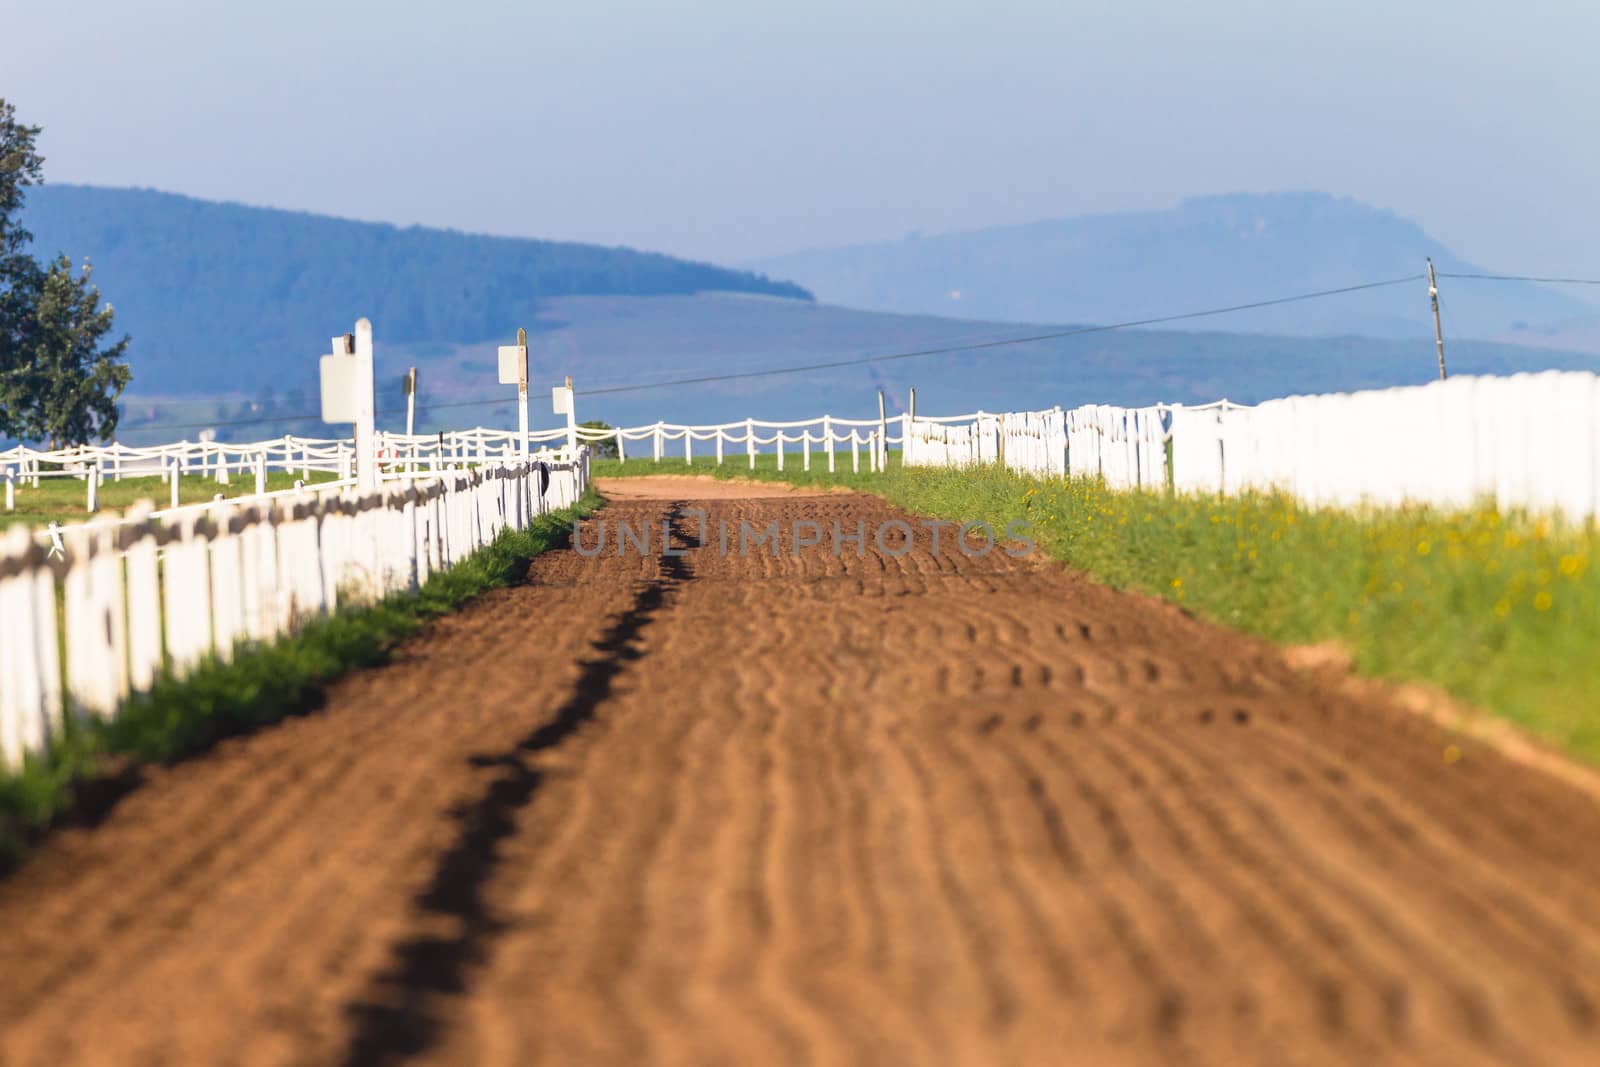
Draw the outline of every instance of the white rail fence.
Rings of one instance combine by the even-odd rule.
[[[1599,377],[1588,372],[1553,372],[1502,377],[1460,377],[1423,386],[1277,399],[1253,407],[1223,401],[1196,406],[1162,404],[1136,408],[1096,405],[1031,412],[850,419],[832,416],[781,422],[747,419],[708,425],[661,423],[605,430],[577,427],[579,441],[613,442],[624,459],[644,448],[654,461],[691,460],[709,444],[718,464],[740,459],[753,468],[760,453],[775,452],[779,469],[798,458],[807,471],[815,459],[832,472],[848,457],[851,471],[884,469],[892,447],[905,465],[948,466],[1001,462],[1014,470],[1046,476],[1102,476],[1111,487],[1226,492],[1247,488],[1282,488],[1314,504],[1426,502],[1454,506],[1491,496],[1499,505],[1555,509],[1577,518],[1595,515],[1600,504]],[[262,489],[266,469],[350,475],[353,453],[351,440],[286,438],[250,444],[181,443],[139,450],[118,445],[54,452],[0,451],[0,478],[8,483],[51,476],[101,477],[136,470],[202,471],[224,482],[231,471],[255,471]],[[379,434],[380,459],[389,472],[422,472],[511,459],[519,449],[515,431],[480,429],[426,435]],[[567,430],[532,431],[533,442],[564,442]]]
[[[1041,412],[972,414],[934,417],[899,414],[878,419],[847,419],[829,415],[813,419],[782,422],[748,419],[719,424],[690,425],[659,422],[651,425],[605,430],[578,428],[579,439],[590,443],[613,442],[623,460],[630,456],[629,442],[649,442],[650,456],[656,463],[679,457],[687,464],[694,460],[696,443],[712,443],[718,466],[733,456],[743,456],[751,470],[765,449],[774,451],[778,470],[785,469],[792,446],[799,446],[801,467],[810,471],[814,451],[830,473],[838,470],[847,448],[852,472],[885,470],[891,445],[899,447],[905,465],[965,465],[1003,461],[1017,469],[1064,475],[1064,458],[1058,455],[1063,414],[1059,408]]]
[[[803,468],[810,470],[813,448],[823,450],[829,472],[836,469],[835,446],[849,445],[852,470],[860,470],[863,449],[869,471],[884,470],[890,446],[901,448],[901,462],[909,466],[963,466],[994,463],[1039,476],[1101,477],[1112,487],[1224,493],[1250,489],[1282,489],[1314,505],[1396,505],[1408,502],[1459,508],[1487,498],[1500,507],[1559,512],[1573,519],[1600,517],[1600,376],[1587,372],[1548,372],[1504,377],[1459,377],[1422,386],[1277,399],[1253,406],[1222,401],[1195,406],[1161,404],[1138,408],[1096,405],[1031,412],[928,417],[903,414],[876,420],[817,419],[791,422],[741,421],[703,427],[665,423],[606,431],[579,431],[586,441],[612,439],[626,458],[629,442],[648,441],[655,461],[667,460],[669,448],[690,462],[696,442],[713,441],[719,465],[731,444],[754,469],[759,449],[775,448],[781,470],[790,445],[800,445]]]
[[[413,586],[480,546],[502,528],[577,499],[588,479],[588,449],[541,454],[542,462],[520,462],[515,432],[480,429],[447,434],[387,436],[379,443],[389,466],[381,492],[362,497],[340,481],[321,493],[298,491],[96,522],[66,530],[66,561],[48,559],[48,538],[15,529],[0,544],[0,750],[11,765],[58,733],[68,708],[106,716],[164,669],[182,673],[208,651],[227,656],[237,640],[269,640],[309,614],[333,611],[347,590],[364,597]],[[753,469],[758,453],[771,448],[781,470],[796,445],[805,469],[815,460],[835,472],[847,449],[852,470],[883,471],[894,444],[905,466],[959,466],[996,463],[1039,476],[1101,477],[1113,487],[1205,493],[1279,488],[1315,505],[1472,504],[1480,499],[1583,519],[1600,518],[1600,375],[1553,372],[1504,378],[1462,377],[1423,386],[1274,400],[1252,407],[1228,403],[1127,408],[1102,405],[1017,413],[768,422],[752,419],[707,426],[668,424],[576,432],[583,442],[614,441],[623,457],[644,442],[657,463],[710,444],[718,463],[741,456]],[[7,478],[40,474],[41,463],[75,464],[86,480],[154,458],[154,469],[245,466],[349,472],[350,441],[286,439],[252,445],[180,444],[159,448],[0,453]],[[541,442],[567,437],[559,429],[531,435]]]
[[[418,588],[434,572],[449,569],[494,539],[504,528],[525,528],[538,515],[574,504],[588,484],[588,450],[554,459],[501,460],[417,478],[393,475],[375,492],[282,493],[94,522],[64,530],[64,552],[57,552],[26,528],[15,527],[0,539],[0,756],[11,769],[61,735],[68,715],[114,716],[132,694],[145,691],[165,672],[181,678],[210,653],[227,660],[240,642],[269,642],[314,616],[334,614],[342,605]]]
[[[308,480],[312,473],[333,474],[342,480],[354,477],[355,455],[353,439],[303,438],[292,436],[251,443],[183,441],[158,446],[132,447],[119,443],[44,451],[20,445],[0,451],[0,482],[4,483],[8,511],[18,482],[38,488],[43,480],[76,478],[85,482],[88,499],[95,500],[97,485],[127,477],[160,475],[169,485],[173,473],[214,478],[220,485],[230,485],[234,477],[255,479],[254,492],[264,492],[268,473],[279,470]],[[384,471],[414,474],[511,460],[519,454],[519,436],[516,432],[479,427],[470,430],[410,435],[380,432],[375,441],[378,463]],[[569,442],[566,429],[529,432],[531,445],[564,446]]]

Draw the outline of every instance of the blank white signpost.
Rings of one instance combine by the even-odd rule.
[[[364,492],[376,490],[376,458],[374,454],[374,390],[372,328],[368,319],[362,317],[355,325],[355,333],[332,338],[333,353],[322,357],[320,363],[322,418],[325,423],[354,423],[356,476],[358,488]]]
[[[528,368],[528,359],[525,328],[518,328],[516,345],[499,347],[499,384],[516,384],[518,391],[519,446],[521,456],[525,459],[529,453]]]
[[[574,394],[571,377],[567,375],[565,386],[552,387],[552,405],[554,414],[566,414],[568,447],[576,455],[577,441],[574,399]],[[657,461],[661,459],[659,440],[658,436],[656,456]]]

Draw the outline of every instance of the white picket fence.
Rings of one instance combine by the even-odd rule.
[[[381,439],[388,466],[381,492],[362,497],[346,483],[91,523],[65,530],[65,561],[50,559],[48,534],[14,529],[0,544],[0,750],[11,765],[55,735],[68,708],[107,716],[164,669],[181,673],[209,651],[225,657],[239,640],[269,640],[308,615],[333,611],[343,595],[370,597],[411,587],[479,547],[502,528],[577,499],[588,480],[588,449],[540,454],[550,488],[534,492],[541,465],[519,461],[516,433],[482,429]],[[582,441],[614,440],[621,454],[645,441],[657,463],[679,449],[686,463],[709,442],[720,464],[731,446],[751,466],[770,448],[781,470],[796,445],[808,470],[815,454],[833,472],[847,448],[852,470],[882,471],[897,444],[903,465],[958,467],[994,463],[1042,477],[1099,477],[1112,487],[1213,493],[1279,488],[1313,505],[1471,504],[1481,499],[1581,519],[1600,518],[1600,375],[1554,372],[1505,378],[1463,377],[1416,387],[1280,399],[1249,407],[1226,402],[1128,408],[1100,405],[1032,412],[771,422],[752,419],[702,426],[664,423],[608,430],[577,430]],[[89,473],[154,458],[156,468],[225,471],[234,464],[349,473],[350,441],[285,439],[251,445],[189,444],[137,450],[115,446],[62,453],[0,452],[8,477],[38,475],[40,463],[67,463]],[[566,430],[532,434],[537,441],[561,440]]]
[[[1412,502],[1459,508],[1486,499],[1500,507],[1559,513],[1576,520],[1600,516],[1600,376],[1585,372],[1552,372],[1501,377],[1460,377],[1416,387],[1277,399],[1252,407],[1229,406],[1210,410],[1172,409],[1173,484],[1180,491],[1232,492],[1248,489],[1282,489],[1315,506],[1395,505]]]
[[[449,569],[509,528],[524,529],[537,515],[574,504],[588,484],[588,449],[537,459],[494,460],[476,468],[443,470],[426,476],[391,475],[372,493],[362,494],[347,486],[331,492],[289,492],[97,521],[63,530],[61,552],[34,531],[16,526],[0,540],[0,756],[11,769],[61,734],[67,714],[113,717],[133,693],[146,691],[163,671],[181,678],[209,653],[227,660],[240,642],[270,642],[312,616],[332,614],[343,604],[416,589],[434,572]]]
[[[1064,446],[1067,416],[1060,408],[1043,411],[990,414],[980,412],[973,415],[934,419],[902,417],[902,462],[908,466],[969,466],[977,464],[1001,463],[1009,469],[1045,476],[1064,476],[1067,472]]]
[[[1277,399],[1253,406],[1221,401],[1195,406],[1164,404],[1135,408],[1095,405],[1030,412],[847,420],[830,416],[794,422],[743,421],[701,426],[662,423],[607,431],[579,431],[585,440],[614,439],[626,458],[627,442],[647,440],[658,463],[674,448],[689,462],[697,442],[715,441],[716,461],[723,463],[727,444],[744,453],[752,469],[761,450],[775,449],[780,470],[790,445],[800,445],[802,465],[809,471],[814,447],[823,451],[829,471],[835,471],[835,445],[849,445],[853,470],[859,470],[864,448],[869,471],[883,470],[891,446],[898,446],[906,466],[964,466],[996,463],[1037,476],[1100,477],[1112,488],[1224,493],[1253,489],[1288,491],[1311,505],[1391,506],[1409,502],[1459,508],[1486,499],[1501,507],[1557,512],[1576,520],[1600,517],[1600,376],[1587,372],[1549,372],[1501,377],[1459,377],[1422,386]]]

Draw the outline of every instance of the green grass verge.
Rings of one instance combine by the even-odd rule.
[[[892,454],[888,473],[828,476],[815,456],[808,475],[792,453],[781,476],[771,455],[760,456],[753,476],[742,456],[721,468],[698,462],[690,473],[847,486],[877,493],[909,511],[938,518],[987,521],[1000,530],[1012,518],[1032,521],[1040,548],[1113,586],[1143,590],[1180,604],[1201,616],[1287,643],[1338,642],[1364,674],[1435,684],[1468,703],[1489,710],[1589,761],[1600,762],[1600,529],[1486,507],[1455,511],[1421,507],[1356,511],[1307,508],[1286,495],[1190,496],[1108,490],[1097,480],[1038,480],[987,467],[964,471],[901,469]],[[658,465],[645,461],[595,463],[594,475],[685,473],[681,460]]]
[[[229,662],[210,657],[183,679],[162,678],[149,693],[133,698],[113,721],[70,719],[64,736],[43,756],[28,759],[19,773],[0,777],[0,870],[16,861],[36,834],[71,811],[76,784],[97,778],[115,759],[165,763],[202,751],[219,740],[313,708],[329,683],[348,670],[383,662],[401,640],[417,631],[425,622],[457,608],[482,592],[516,582],[529,560],[568,536],[573,520],[597,508],[601,499],[591,490],[576,507],[539,517],[527,531],[510,531],[449,571],[434,574],[416,595],[403,595],[308,622],[297,632],[269,645],[240,645]]]
[[[19,478],[15,486],[14,511],[3,511],[3,495],[0,495],[0,530],[17,523],[41,527],[53,521],[66,525],[88,521],[92,517],[86,509],[86,484],[77,478],[44,477],[37,490]],[[99,515],[104,516],[125,510],[140,500],[150,500],[158,507],[166,507],[170,500],[170,488],[158,475],[127,477],[119,482],[108,479],[101,484],[98,495]],[[193,474],[179,478],[180,502],[186,504],[210,501],[219,492],[229,499],[253,494],[255,490],[254,474],[235,474],[228,485],[219,484],[212,477]],[[267,491],[292,489],[298,473],[277,471],[268,473]],[[326,472],[311,472],[308,483],[333,480],[336,476]]]

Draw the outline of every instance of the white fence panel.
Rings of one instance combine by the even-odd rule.
[[[524,528],[536,515],[575,504],[588,482],[587,449],[574,456],[545,453],[536,461],[514,460],[470,471],[450,470],[415,481],[390,478],[375,492],[288,493],[166,513],[136,512],[121,520],[102,520],[66,531],[63,559],[48,551],[48,540],[17,526],[0,540],[0,757],[10,769],[60,735],[64,708],[77,715],[114,716],[131,693],[146,691],[163,671],[181,678],[209,655],[226,659],[240,643],[270,641],[310,616],[335,612],[346,600],[360,601],[415,587],[430,574],[459,561],[509,527]],[[59,580],[66,632],[64,664],[58,657],[57,600]]]

